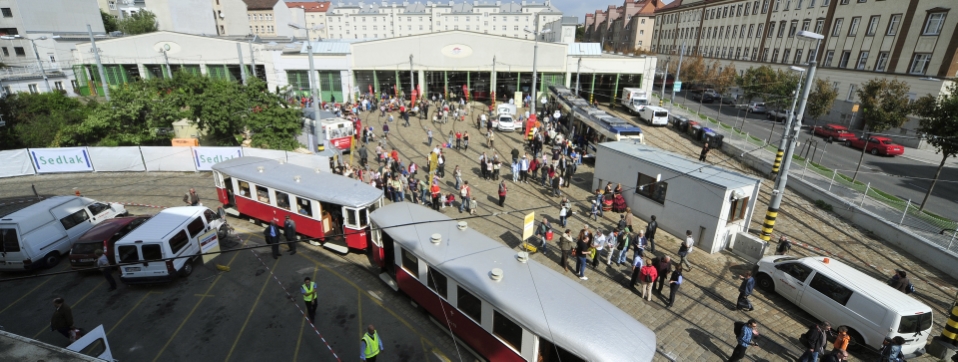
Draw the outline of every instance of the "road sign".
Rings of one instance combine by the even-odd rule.
[[[522,240],[526,240],[533,235],[534,227],[534,223],[535,219],[534,212],[530,212],[529,214],[525,215],[523,225],[523,229]]]
[[[675,81],[673,85],[673,92],[680,92],[682,84],[683,83],[679,81]]]

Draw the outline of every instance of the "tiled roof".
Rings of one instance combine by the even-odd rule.
[[[247,10],[271,10],[276,4],[279,0],[243,0],[247,6]]]
[[[303,7],[306,12],[327,12],[331,6],[331,2],[286,2],[286,5],[290,8],[298,8]]]

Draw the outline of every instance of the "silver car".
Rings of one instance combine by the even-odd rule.
[[[748,111],[752,113],[765,113],[767,110],[764,102],[752,102],[754,103],[750,103],[747,107]]]

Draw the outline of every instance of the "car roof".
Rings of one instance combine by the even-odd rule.
[[[858,293],[871,298],[876,302],[886,306],[902,315],[910,315],[916,312],[932,312],[930,307],[914,298],[891,287],[884,282],[876,279],[849,265],[829,257],[827,265],[824,261],[826,257],[818,256],[798,259],[800,263],[807,265],[818,272],[835,280],[843,282],[842,284]]]
[[[116,244],[127,244],[132,243],[138,240],[147,241],[156,241],[165,240],[170,233],[178,231],[178,228],[190,221],[194,217],[203,214],[208,208],[201,206],[181,206],[179,207],[171,207],[163,210],[142,224],[134,230],[119,240]]]
[[[77,241],[78,242],[102,241],[110,237],[119,230],[133,222],[134,220],[148,218],[150,216],[131,216],[129,217],[122,217],[104,220],[83,234]]]
[[[889,141],[893,143],[893,141],[891,138],[879,136],[872,136],[869,138],[872,138],[876,140],[887,141]]]

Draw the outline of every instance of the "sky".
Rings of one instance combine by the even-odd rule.
[[[597,10],[605,10],[609,5],[622,6],[625,0],[551,0],[552,4],[562,11],[564,16],[577,16],[579,24],[583,22],[585,14],[589,13],[593,13]],[[671,3],[672,0],[662,0],[662,3],[666,4]]]

